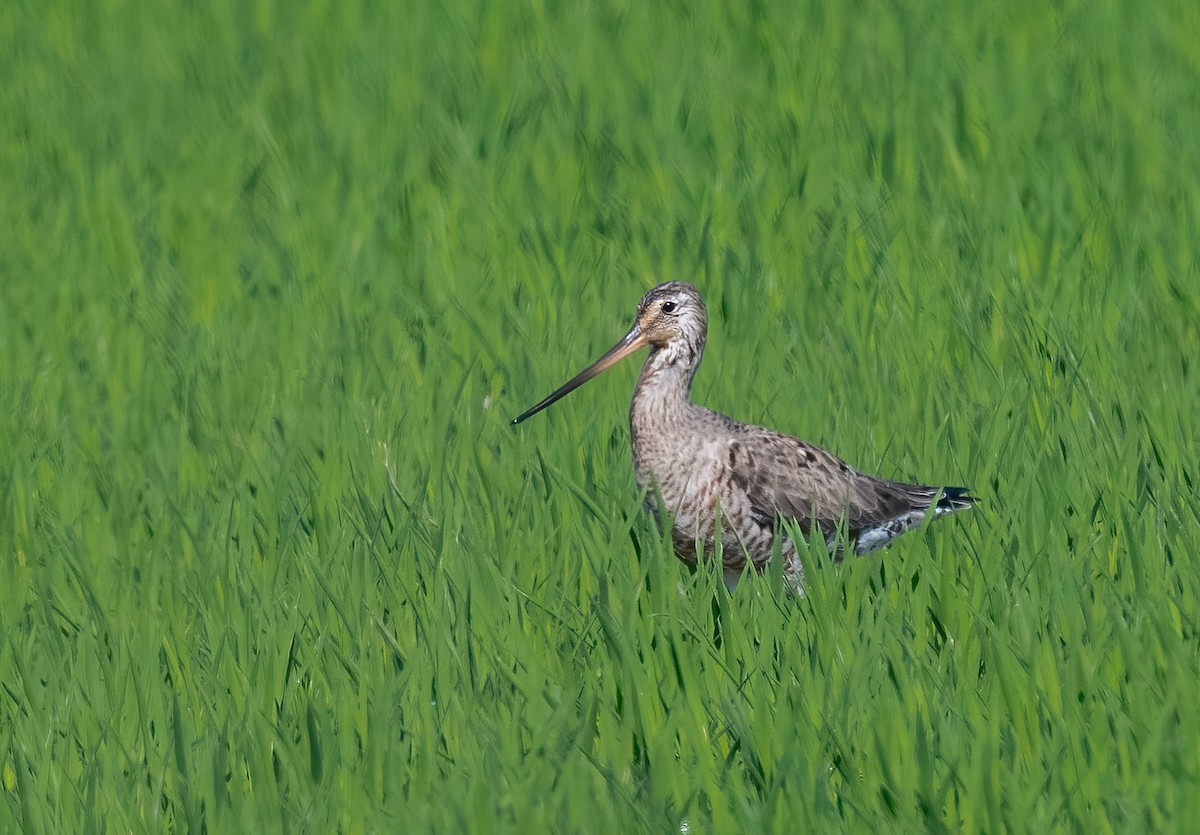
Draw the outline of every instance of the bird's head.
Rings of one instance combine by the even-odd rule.
[[[613,347],[593,363],[546,398],[513,420],[515,425],[540,411],[641,348],[649,345],[655,351],[677,352],[679,356],[688,356],[693,363],[697,361],[706,338],[707,314],[703,300],[696,288],[688,283],[675,281],[658,285],[645,294],[638,305],[634,323],[628,333]]]

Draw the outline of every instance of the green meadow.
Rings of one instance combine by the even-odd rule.
[[[1200,11],[1195,2],[591,2],[81,3],[48,0],[0,9],[0,832],[1123,832],[1188,830],[1200,819]],[[911,533],[880,554],[836,564],[811,546],[805,599],[783,595],[776,575],[750,576],[731,594],[711,567],[688,573],[642,512],[631,464],[626,411],[638,364],[632,360],[517,428],[508,422],[621,337],[643,292],[666,278],[695,282],[708,300],[711,338],[693,393],[706,406],[825,445],[868,473],[974,488],[981,507]]]

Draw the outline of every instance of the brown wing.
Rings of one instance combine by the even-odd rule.
[[[936,494],[935,488],[897,483],[871,477],[854,470],[833,454],[799,439],[755,427],[746,427],[747,431],[730,442],[729,460],[733,479],[747,494],[756,521],[769,528],[779,519],[793,520],[806,535],[816,523],[824,535],[832,534],[843,519],[853,540],[862,531],[907,512],[926,509]]]

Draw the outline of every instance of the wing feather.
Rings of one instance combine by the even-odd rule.
[[[832,535],[844,520],[852,540],[862,531],[915,510],[927,510],[940,488],[895,482],[868,476],[852,468],[832,453],[793,437],[747,425],[745,431],[731,441],[729,458],[731,477],[746,494],[756,521],[768,527],[781,520],[791,520],[807,535],[816,524],[825,536]]]

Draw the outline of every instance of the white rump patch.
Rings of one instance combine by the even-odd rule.
[[[918,526],[924,518],[925,511],[911,511],[877,526],[865,529],[860,534],[854,548],[855,552],[860,555],[869,553],[884,547],[904,533]]]

